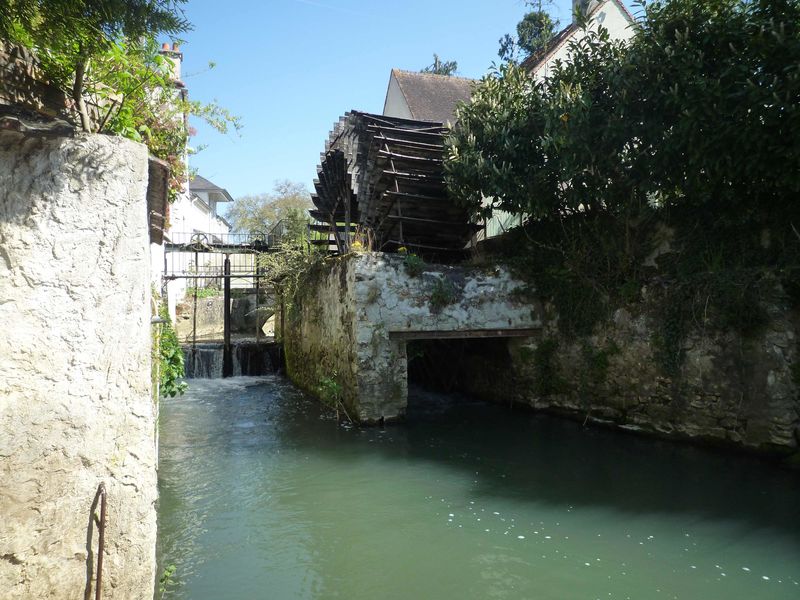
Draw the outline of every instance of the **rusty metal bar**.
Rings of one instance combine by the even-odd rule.
[[[101,600],[102,576],[106,515],[107,495],[104,482],[101,482],[98,487],[94,501],[95,506],[99,498],[100,504],[100,516],[98,524],[98,531],[99,535],[98,542],[98,547],[97,570],[95,588],[95,600]]]
[[[256,325],[256,342],[259,342],[260,335],[260,331],[259,322],[260,318],[259,307],[260,283],[258,277],[255,280],[255,317]],[[259,271],[260,267],[256,265],[256,274]]]

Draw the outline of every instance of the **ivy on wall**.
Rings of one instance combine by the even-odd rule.
[[[181,380],[184,376],[184,354],[170,320],[166,305],[162,305],[159,311],[159,315],[163,321],[159,326],[160,332],[154,340],[156,344],[155,352],[158,365],[158,389],[162,397],[173,397],[183,394],[187,388],[187,383]]]

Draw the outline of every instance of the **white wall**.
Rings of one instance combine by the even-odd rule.
[[[7,133],[0,134],[0,485],[0,595],[3,599],[84,598],[88,564],[95,564],[97,556],[97,528],[93,530],[91,558],[86,548],[92,501],[100,481],[106,482],[108,506],[102,598],[152,600],[155,570],[157,484],[156,477],[155,409],[151,394],[151,274],[146,192],[148,172],[148,148],[124,139],[101,135],[40,139]]]
[[[612,0],[606,0],[593,15],[589,30],[595,31],[601,25],[608,30],[612,39],[625,40],[632,38],[633,30],[626,14]],[[548,76],[556,61],[569,62],[570,56],[568,48],[570,40],[580,40],[585,35],[582,30],[578,30],[575,34],[568,39],[541,65],[532,73],[535,79],[541,80]]]
[[[393,74],[391,75],[384,106],[383,115],[393,117],[409,119],[413,118],[404,96],[396,79]]]
[[[222,236],[230,232],[230,226],[218,216],[207,206],[208,202],[207,193],[201,192],[197,194],[200,198],[192,197],[188,194],[182,194],[170,207],[170,216],[169,221],[170,225],[169,234],[170,240],[177,243],[188,243],[191,238],[191,234],[195,232],[202,232],[212,235]]]

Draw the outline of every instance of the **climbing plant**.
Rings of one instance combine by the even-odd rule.
[[[161,397],[173,397],[184,393],[187,388],[186,382],[180,380],[185,376],[184,367],[184,355],[176,334],[171,324],[167,308],[164,304],[159,311],[159,316],[165,321],[160,326],[161,330],[159,337],[158,353],[159,369],[159,385]]]
[[[322,264],[326,254],[314,246],[308,247],[302,239],[290,237],[281,244],[279,251],[262,254],[259,258],[259,266],[262,277],[262,282],[272,287],[275,293],[277,302],[282,306],[285,314],[292,314],[298,298],[303,292],[303,281]]]

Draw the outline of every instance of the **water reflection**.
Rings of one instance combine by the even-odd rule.
[[[194,381],[189,396],[165,400],[162,410],[160,485],[160,556],[162,564],[177,564],[176,578],[167,598],[626,598],[800,598],[800,488],[797,475],[746,458],[609,432],[528,413],[417,392],[407,424],[378,429],[345,428],[279,377]]]

